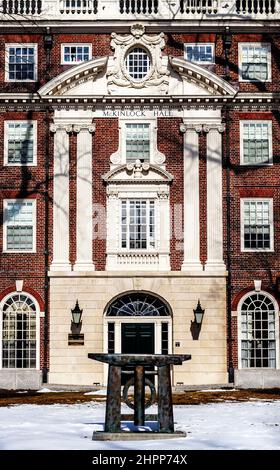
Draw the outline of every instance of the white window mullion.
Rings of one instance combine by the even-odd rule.
[[[33,82],[37,81],[37,68],[38,70],[37,61],[37,44],[26,43],[22,43],[16,44],[8,43],[5,47],[5,54],[6,58],[5,65],[5,80],[7,81],[16,82],[20,81],[29,82]]]
[[[69,64],[82,63],[80,62],[88,61],[92,59],[92,46],[91,44],[77,43],[73,44],[73,43],[62,44],[61,47],[61,63],[66,65]]]
[[[258,81],[265,82],[271,80],[271,45],[268,43],[239,43],[239,81]]]
[[[4,242],[3,244],[4,252],[36,252],[36,200],[32,199],[20,200],[8,200],[4,200]]]
[[[242,251],[273,251],[274,247],[273,218],[273,199],[266,199],[256,198],[254,199],[241,199],[241,234],[242,246],[241,244]]]

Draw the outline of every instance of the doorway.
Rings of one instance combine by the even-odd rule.
[[[121,350],[123,354],[154,354],[155,350],[155,332],[154,323],[122,323],[121,328]],[[122,384],[125,384],[129,378],[129,374],[133,371],[133,367],[128,366],[122,369]],[[153,370],[152,366],[149,370]]]

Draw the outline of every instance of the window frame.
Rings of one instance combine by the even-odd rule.
[[[243,166],[272,166],[273,164],[273,150],[272,127],[272,121],[270,120],[253,120],[247,119],[249,120],[241,120],[240,123],[240,164]],[[261,124],[268,124],[268,139],[269,149],[268,162],[259,162],[255,163],[249,162],[244,162],[244,124]]]
[[[89,57],[88,61],[92,60],[92,44],[90,43],[62,43],[61,46],[61,59],[60,61],[61,65],[77,65],[85,62],[87,61],[68,61],[70,62],[65,61],[65,55],[64,48],[67,47],[89,47]]]
[[[239,82],[252,83],[262,83],[271,82],[272,78],[271,73],[272,75],[272,68],[271,59],[272,61],[271,52],[271,43],[263,42],[242,42],[238,43],[238,76]],[[255,79],[250,79],[242,78],[243,48],[245,46],[250,46],[254,46],[254,47],[258,46],[267,47],[267,79],[263,80]]]
[[[41,314],[40,309],[38,302],[34,296],[25,291],[19,292],[14,291],[8,294],[1,300],[0,305],[0,370],[13,371],[31,371],[40,370],[40,318]],[[3,354],[3,307],[9,298],[18,294],[22,294],[26,296],[31,299],[34,304],[36,308],[36,368],[2,368]]]
[[[145,122],[141,121],[131,121],[129,122],[125,122],[124,131],[125,132],[124,141],[125,151],[124,149],[125,158],[125,162],[128,163],[135,163],[136,159],[134,161],[131,159],[128,160],[127,155],[127,133],[128,125],[139,125],[139,124],[143,125],[148,126],[149,144],[149,154],[148,158],[143,161],[146,162],[150,163],[151,161],[151,123],[146,121]],[[141,162],[143,159],[140,158]]]
[[[240,215],[241,229],[240,234],[241,248],[241,252],[261,252],[259,253],[268,252],[274,252],[274,227],[273,204],[273,198],[261,197],[245,197],[240,199]],[[270,236],[270,248],[245,248],[244,245],[244,202],[261,202],[269,202],[269,214]]]
[[[36,43],[6,43],[5,46],[5,82],[10,82],[23,83],[27,82],[30,83],[34,83],[38,81],[38,44]],[[20,48],[29,47],[33,47],[34,49],[34,79],[23,79],[25,80],[19,79],[10,79],[9,76],[9,63],[10,53],[9,49],[15,47],[13,48],[22,47]]]
[[[254,291],[250,291],[243,295],[238,304],[237,309],[238,338],[238,370],[247,371],[250,373],[250,371],[262,371],[279,370],[280,365],[279,354],[279,315],[280,313],[277,301],[271,294],[263,290],[257,291],[259,292]],[[261,294],[267,297],[273,302],[275,311],[275,344],[276,364],[276,368],[267,367],[263,368],[259,367],[247,367],[249,368],[242,367],[242,316],[241,317],[242,311],[242,306],[245,300],[249,297],[257,293]]]
[[[124,58],[124,68],[126,72],[127,77],[132,81],[136,83],[140,83],[144,81],[150,76],[152,67],[152,58],[150,52],[144,45],[140,44],[135,44],[129,49],[127,51]],[[137,56],[138,58],[136,62],[136,65],[139,66],[139,51],[141,50],[146,54],[147,58],[147,70],[144,76],[139,70],[138,68],[136,72],[134,72],[134,69],[132,73],[130,71],[129,56],[134,53],[134,57],[137,50],[136,58]],[[135,78],[134,74],[138,75],[142,74],[141,75],[140,77]],[[134,61],[135,62],[135,58]],[[135,63],[134,64],[135,67]]]
[[[215,64],[215,43],[207,42],[208,43],[201,42],[197,42],[195,43],[184,43],[184,59],[188,61],[189,62],[198,64],[203,65],[210,65]],[[187,47],[191,47],[189,46],[194,47],[211,46],[212,52],[212,61],[197,61],[195,60],[189,61],[187,57]]]
[[[25,198],[27,199],[4,199],[3,202],[3,253],[7,253],[11,254],[16,253],[36,253],[36,249],[37,229],[36,225],[37,215],[37,202],[35,198],[31,199]],[[9,225],[5,219],[5,215],[7,212],[8,203],[12,203],[21,203],[32,202],[33,207],[32,216],[33,238],[33,243],[32,250],[9,250],[7,247],[7,228]]]
[[[25,166],[37,166],[37,121],[33,120],[32,121],[24,120],[6,120],[8,121],[4,121],[4,166],[20,167]],[[8,152],[9,130],[9,125],[14,123],[25,124],[32,124],[33,126],[33,162],[31,163],[9,163],[8,158]]]
[[[158,239],[157,234],[158,222],[158,218],[157,214],[158,212],[158,208],[157,199],[153,197],[135,197],[132,196],[128,197],[120,197],[119,200],[119,244],[118,251],[128,253],[154,253],[158,252]],[[154,206],[154,244],[153,248],[150,244],[150,237],[149,233],[150,229],[150,222],[146,223],[146,234],[147,248],[130,248],[130,246],[122,247],[122,204],[125,200],[126,204],[126,218],[128,221],[126,224],[127,233],[126,231],[126,241],[128,246],[130,238],[129,220],[130,214],[127,212],[130,205],[130,201],[146,201],[146,218],[149,219],[150,206],[150,202],[153,202]]]

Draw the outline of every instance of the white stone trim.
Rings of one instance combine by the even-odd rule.
[[[259,83],[271,82],[272,77],[271,76],[271,45],[270,43],[256,42],[242,42],[238,43],[238,67],[239,81],[242,82],[256,83],[261,82]],[[242,76],[242,57],[243,59],[242,51],[242,47],[245,46],[249,46],[247,45],[254,46],[266,46],[268,51],[267,55],[268,73],[268,78],[265,80],[257,80],[243,79]]]
[[[17,198],[19,199],[11,198],[3,199],[3,253],[11,253],[9,254],[18,253],[36,253],[37,237],[37,203],[36,199],[31,199]],[[32,215],[33,237],[33,245],[32,250],[7,250],[7,227],[8,225],[5,216],[7,213],[7,206],[9,202],[16,203],[21,203],[32,202]]]
[[[37,121],[33,120],[32,121],[24,120],[6,120],[8,121],[4,121],[4,166],[11,166],[15,167],[20,166],[20,167],[25,166],[37,166]],[[31,163],[9,163],[8,160],[8,151],[9,129],[9,124],[13,124],[15,123],[24,124],[28,123],[33,125],[33,162]]]
[[[15,291],[8,294],[1,300],[0,305],[0,370],[15,371],[23,370],[21,371],[30,370],[40,370],[40,308],[38,302],[35,297],[24,291],[20,293],[23,295],[25,295],[31,299],[36,307],[36,368],[2,368],[2,347],[3,327],[2,310],[3,306],[8,298],[19,293]]]
[[[238,328],[238,369],[246,371],[259,370],[276,370],[280,368],[280,363],[279,340],[279,316],[280,312],[277,301],[271,294],[261,289],[258,293],[262,294],[266,296],[273,302],[275,310],[275,342],[276,352],[275,350],[276,358],[276,369],[270,368],[242,368],[241,345],[242,338],[241,337],[241,308],[243,303],[246,298],[253,295],[257,293],[254,291],[247,292],[239,301],[237,308],[237,312],[238,322],[237,320]]]
[[[273,163],[273,150],[272,129],[272,121],[270,120],[253,120],[247,119],[249,120],[240,120],[240,164],[246,166],[271,166]],[[268,126],[268,130],[269,152],[269,160],[267,163],[263,162],[257,163],[245,163],[244,160],[244,142],[243,144],[244,134],[243,130],[244,128],[244,124],[267,124]]]
[[[170,270],[170,232],[169,184],[162,182],[151,184],[147,180],[146,184],[141,185],[133,184],[125,184],[120,185],[114,184],[110,184],[107,188],[107,227],[106,270],[112,271],[125,270],[123,271],[135,270],[148,271],[152,270],[161,271]],[[124,249],[120,248],[120,204],[122,199],[153,199],[155,202],[155,223],[156,245],[156,249],[138,250]]]
[[[77,190],[76,223],[76,253],[77,257],[73,269],[76,271],[89,271],[95,269],[92,259],[93,226],[92,199],[92,134],[95,128],[90,121],[89,124],[83,123],[74,126],[77,133]]]
[[[67,123],[53,124],[50,129],[54,134],[54,164],[53,187],[53,259],[49,270],[66,271],[71,271],[71,266],[69,260],[69,137],[68,133],[72,131],[72,126]]]
[[[38,79],[38,44],[36,43],[6,43],[5,46],[5,81],[8,82],[12,82],[23,83],[30,82],[35,83]],[[32,80],[28,79],[24,80],[20,80],[14,79],[13,80],[9,79],[9,49],[15,47],[13,48],[20,47],[22,48],[27,47],[33,47],[34,49],[34,79]]]
[[[157,118],[144,119],[138,118],[140,119],[130,118],[119,118],[119,149],[110,156],[111,168],[112,169],[116,167],[116,165],[125,164],[126,162],[126,124],[149,124],[150,148],[150,158],[149,163],[159,165],[164,167],[165,155],[158,150],[157,145]],[[140,115],[142,110],[139,110]]]
[[[240,240],[240,246],[241,252],[274,252],[274,226],[273,203],[273,198],[261,197],[244,197],[240,199],[240,219],[241,223]],[[244,248],[244,202],[248,201],[257,202],[261,201],[264,202],[269,202],[269,214],[270,234],[270,248],[255,249],[253,248]]]
[[[184,123],[180,125],[180,129],[184,134],[184,258],[181,270],[197,270],[199,271],[203,269],[200,259],[200,213],[199,200],[200,196],[199,187],[199,134],[202,130],[202,126],[194,124],[193,122],[184,121]]]
[[[219,121],[215,124],[211,124],[208,128],[204,127],[205,131],[207,131],[207,260],[205,266],[205,271],[210,271],[225,270],[225,264],[223,258],[223,208],[222,185],[222,133],[224,128]]]

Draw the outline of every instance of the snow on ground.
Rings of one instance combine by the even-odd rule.
[[[120,450],[134,449],[139,450],[154,450],[163,449],[167,450],[214,449],[265,449],[269,450],[280,449],[280,401],[258,401],[233,403],[226,402],[202,405],[174,406],[174,413],[176,428],[187,432],[187,438],[158,441],[134,441],[102,442],[92,441],[92,430],[103,430],[105,407],[103,403],[90,402],[85,404],[67,405],[22,405],[0,408],[0,449],[28,449],[35,450],[39,449],[92,450],[103,450],[107,449]],[[156,407],[148,409],[150,413],[156,412]],[[123,412],[129,412],[124,407]]]

